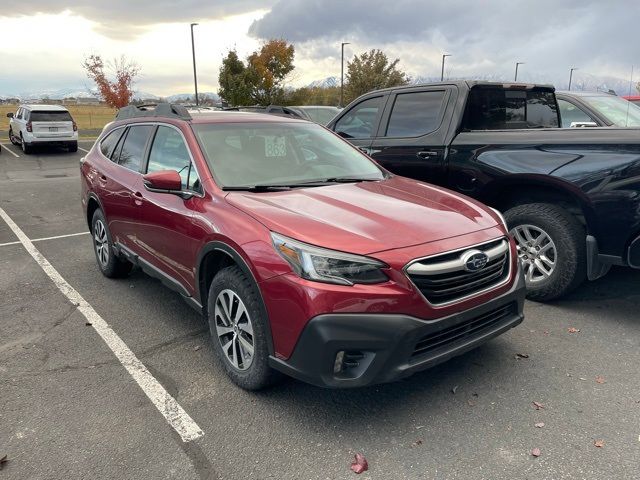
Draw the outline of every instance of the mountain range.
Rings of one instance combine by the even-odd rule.
[[[35,99],[44,100],[42,99],[60,100],[70,98],[99,98],[97,89],[89,89],[85,87],[69,87],[71,88],[51,89],[37,90],[8,93],[0,93],[0,99],[17,98],[21,100]],[[156,100],[165,99],[170,102],[183,101],[193,97],[194,93],[182,93],[171,95],[167,97],[161,97],[152,93],[141,91],[134,91],[134,100]],[[219,98],[217,94],[213,92],[199,92],[199,96],[204,95],[208,97],[213,97],[216,102]]]

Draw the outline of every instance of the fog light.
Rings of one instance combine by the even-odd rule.
[[[336,356],[334,364],[334,370],[333,368],[334,373],[338,373],[342,371],[343,361],[345,352],[343,351],[339,351]]]

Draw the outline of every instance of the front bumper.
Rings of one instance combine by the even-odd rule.
[[[494,299],[477,307],[436,320],[425,320],[403,314],[332,314],[320,315],[310,320],[301,335],[292,354],[287,361],[270,356],[270,366],[298,379],[318,386],[336,388],[358,387],[397,380],[436,365],[468,351],[518,325],[524,319],[523,310],[526,291],[521,269],[518,262],[517,280],[509,291]],[[339,352],[344,352],[340,363],[335,360]],[[346,368],[336,372],[341,363]]]

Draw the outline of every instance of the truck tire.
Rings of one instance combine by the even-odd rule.
[[[71,152],[77,152],[78,150],[78,142],[71,142],[67,144],[68,151]]]
[[[215,276],[210,286],[208,298],[207,313],[214,351],[222,367],[233,382],[244,390],[259,390],[274,384],[282,376],[268,365],[269,350],[268,345],[268,321],[260,304],[261,300],[256,287],[240,268],[234,265],[220,270]]]
[[[518,250],[518,255],[524,269],[528,298],[537,301],[548,301],[561,297],[577,287],[586,279],[587,268],[586,249],[586,233],[584,228],[576,218],[565,209],[559,206],[545,203],[530,203],[516,206],[506,211],[504,216],[511,234],[515,239]]]
[[[24,154],[28,154],[32,153],[32,145],[24,140],[24,139],[21,134],[20,140],[21,138],[21,147]]]

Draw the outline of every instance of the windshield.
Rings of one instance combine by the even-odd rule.
[[[374,163],[350,145],[318,125],[303,123],[235,123],[231,124],[195,124],[193,128],[214,177],[221,187],[238,187],[262,185],[292,185],[317,182],[333,178],[347,178],[377,180],[385,178],[383,171]]]
[[[297,108],[304,111],[309,117],[313,121],[322,125],[327,125],[340,111],[340,109],[336,107],[312,107],[302,106]]]
[[[640,107],[632,103],[617,96],[611,95],[600,95],[598,96],[585,96],[581,98],[592,107],[604,116],[616,126],[623,127],[636,127],[640,126]]]

